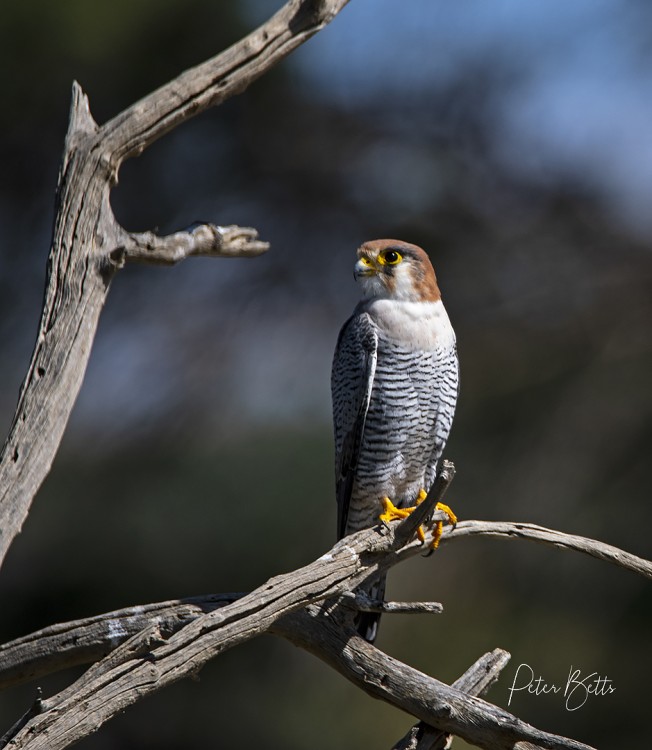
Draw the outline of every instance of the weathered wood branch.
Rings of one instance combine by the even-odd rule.
[[[10,748],[65,747],[74,739],[82,738],[137,699],[200,669],[206,661],[238,643],[267,631],[280,635],[321,658],[372,695],[389,701],[442,733],[451,733],[485,748],[587,748],[582,744],[540,732],[490,704],[476,703],[457,686],[450,688],[392,659],[357,637],[345,621],[346,599],[360,582],[423,550],[422,545],[414,540],[399,549],[402,528],[409,518],[384,528],[365,530],[342,540],[315,562],[297,571],[272,579],[252,593],[204,597],[136,607],[49,628],[5,645],[0,650],[0,683],[6,684],[105,656],[69,689],[41,703],[43,713],[30,719],[9,744]],[[529,530],[523,538],[584,552],[649,577],[652,563],[599,542],[525,524],[463,522],[455,529],[445,529],[443,542],[475,534],[508,535],[511,530]],[[442,740],[421,727],[413,730],[425,742]],[[432,540],[432,532],[427,532],[426,545]]]
[[[525,539],[566,550],[581,552],[597,559],[609,562],[619,567],[652,579],[652,561],[639,557],[614,546],[589,538],[570,534],[529,523],[472,520],[459,522],[455,528],[443,527],[442,542],[451,541],[471,536],[490,536],[506,539]]]
[[[352,592],[342,597],[342,601],[348,604],[357,611],[378,613],[397,614],[441,614],[443,611],[443,605],[438,602],[427,602],[425,601],[413,602],[382,601],[373,599],[361,592]]]
[[[0,646],[0,689],[70,667],[99,660],[118,645],[153,623],[159,627],[163,636],[167,637],[201,615],[210,612],[243,597],[242,593],[203,596],[126,608],[92,617],[51,626]],[[646,577],[652,577],[652,562],[635,556],[620,549],[597,541],[530,524],[511,522],[462,521],[453,529],[445,526],[442,538],[442,544],[473,536],[492,536],[509,539],[524,539],[590,555]],[[427,531],[425,546],[413,540],[396,552],[391,552],[391,565],[420,553],[432,539],[432,531]],[[350,601],[351,606],[364,609],[367,602],[349,590],[342,593],[343,603]],[[319,559],[329,561],[340,545],[348,541],[344,540]],[[401,606],[395,607],[386,602],[382,612],[401,611]],[[365,532],[375,542],[383,537],[373,531]],[[417,608],[423,604],[431,605],[433,611],[438,611],[437,603],[419,603]],[[372,574],[370,567],[362,576]],[[412,519],[406,518],[400,525],[405,524]],[[438,512],[434,518],[445,516]]]
[[[255,80],[332,21],[349,0],[290,0],[267,22],[219,55],[189,70],[136,103],[108,122],[105,127],[108,157],[107,165],[115,178],[121,162],[131,156],[138,155],[154,141],[189,118],[242,92]]]
[[[110,261],[118,268],[131,261],[152,264],[173,265],[191,256],[222,257],[254,257],[263,253],[269,248],[268,243],[257,240],[257,231],[252,228],[239,227],[234,225],[223,227],[212,224],[196,224],[191,228],[162,237],[150,232],[126,234],[123,244],[112,251],[109,255]]]
[[[359,637],[354,629],[342,623],[337,617],[325,616],[323,609],[313,605],[281,620],[272,627],[272,632],[279,634],[312,653],[370,695],[390,703],[442,732],[461,737],[470,743],[486,750],[532,750],[547,748],[558,750],[590,750],[585,744],[536,729],[502,709],[445,684],[389,656]]]
[[[42,677],[51,673],[100,660],[125,641],[153,624],[158,626],[163,637],[168,637],[199,616],[241,598],[245,594],[220,594],[169,601],[126,608],[95,616],[50,626],[0,646],[0,689]]]
[[[229,593],[193,597],[125,608],[91,617],[49,626],[24,637],[0,645],[0,690],[73,667],[98,661],[110,653],[118,646],[145,629],[155,625],[163,637],[167,638],[198,617],[242,598],[246,593]],[[443,609],[439,602],[375,602],[348,592],[343,594],[342,602],[354,608],[391,614],[440,614]]]
[[[510,654],[502,649],[494,649],[494,651],[485,654],[481,657],[459,678],[451,686],[470,696],[483,696],[497,680],[500,674],[510,659]],[[411,728],[405,736],[395,744],[392,750],[446,750],[450,745],[451,735],[437,730],[422,721]]]
[[[238,93],[332,20],[349,0],[290,0],[265,24],[217,56],[177,77],[100,127],[91,116],[88,100],[78,85],[74,84],[69,124],[59,176],[53,237],[49,256],[45,298],[32,359],[20,393],[15,415],[0,458],[0,565],[25,520],[33,498],[50,469],[82,382],[100,316],[113,275],[127,259],[170,264],[190,255],[257,255],[267,247],[256,239],[255,230],[207,225],[159,239],[150,233],[129,234],[117,223],[108,200],[123,161],[142,152],[146,147],[184,121]]]
[[[167,638],[157,623],[120,644],[118,654],[111,652],[107,657],[109,670],[102,660],[61,694],[43,702],[43,713],[31,720],[9,743],[10,748],[63,748],[94,731],[106,721],[136,701],[198,670],[210,659],[227,649],[269,630],[278,619],[313,602],[339,598],[359,585],[362,581],[387,569],[398,561],[395,552],[399,544],[395,537],[394,527],[381,534],[374,528],[340,541],[331,551],[311,564],[294,572],[271,579],[262,587],[226,606],[201,615]],[[141,651],[160,641],[144,658]]]

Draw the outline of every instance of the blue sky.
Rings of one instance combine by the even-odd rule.
[[[365,106],[385,96],[388,107],[400,105],[401,96],[426,95],[450,84],[461,71],[472,66],[507,71],[511,82],[494,104],[495,153],[515,170],[527,170],[530,176],[544,180],[557,174],[581,175],[605,197],[605,207],[637,232],[652,233],[652,60],[652,6],[636,0],[394,0],[352,0],[335,21],[290,58],[288,63],[316,97],[324,97],[345,107]],[[252,24],[261,22],[281,3],[268,0],[248,0]]]

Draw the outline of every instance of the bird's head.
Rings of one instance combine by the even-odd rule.
[[[354,267],[354,277],[361,285],[365,298],[370,299],[379,298],[412,301],[434,302],[441,299],[434,270],[429,258],[423,249],[415,245],[398,240],[382,239],[365,242],[357,251],[358,259]]]

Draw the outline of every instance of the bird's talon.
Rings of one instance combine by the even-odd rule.
[[[381,503],[383,508],[383,513],[379,516],[379,520],[385,528],[389,528],[388,524],[392,521],[406,518],[416,509],[417,505],[425,499],[426,493],[422,490],[417,498],[415,506],[404,508],[397,508],[390,499],[386,497],[382,499]],[[425,543],[425,532],[424,528],[421,524],[417,530],[417,537],[421,543]]]
[[[448,520],[449,524],[455,527],[458,521],[457,517],[450,507],[444,503],[438,502],[435,507],[435,509],[444,512],[448,516]]]
[[[431,546],[431,550],[436,550],[439,546],[440,539],[443,531],[443,521],[437,521],[434,528],[433,535],[433,540]]]
[[[415,508],[408,508],[402,509],[395,506],[389,498],[385,497],[381,501],[383,509],[383,513],[379,516],[379,520],[384,524],[388,524],[390,521],[406,518]]]

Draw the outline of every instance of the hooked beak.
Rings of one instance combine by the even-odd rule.
[[[377,274],[377,270],[373,262],[364,256],[362,256],[357,261],[354,267],[354,278],[357,280],[364,277],[372,276]]]

